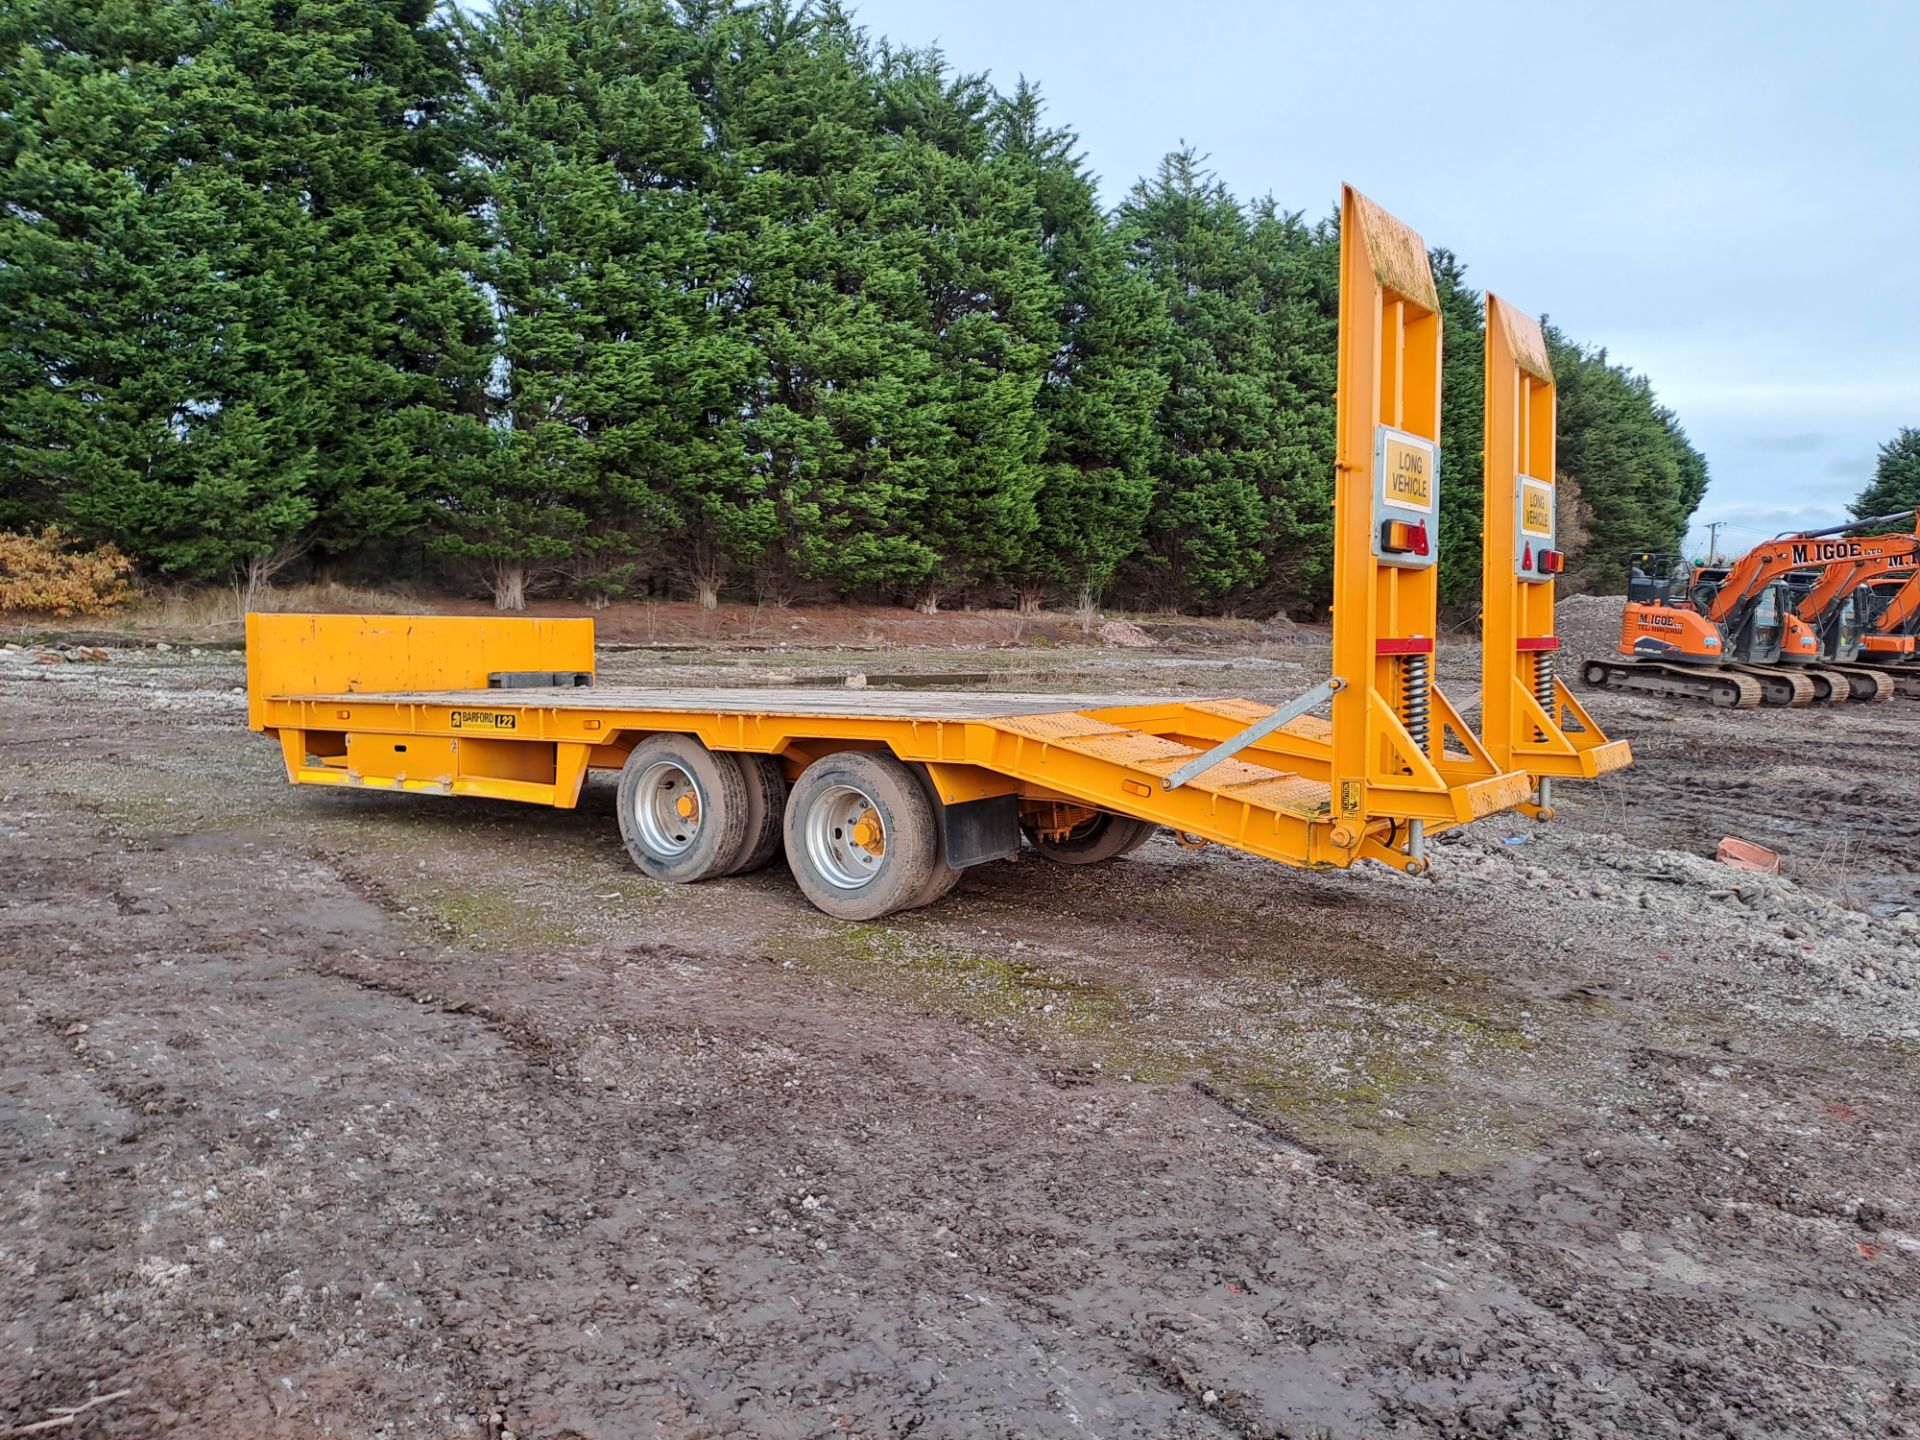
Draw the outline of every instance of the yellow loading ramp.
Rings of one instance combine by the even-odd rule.
[[[588,768],[619,768],[621,831],[638,866],[662,879],[697,879],[763,864],[781,844],[807,896],[831,914],[864,919],[937,899],[962,865],[1010,852],[1022,831],[1056,859],[1089,827],[1134,844],[1158,826],[1296,866],[1344,866],[1369,859],[1421,874],[1430,833],[1527,802],[1535,781],[1483,745],[1436,682],[1441,322],[1424,242],[1350,187],[1343,194],[1334,530],[1333,676],[1279,706],[1245,699],[592,688],[593,636],[590,621],[254,615],[248,621],[250,724],[279,738],[290,780],[574,805]],[[926,833],[945,828],[935,857]]]
[[[1502,768],[1524,770],[1534,778],[1535,792],[1522,808],[1542,819],[1551,819],[1554,778],[1588,779],[1611,773],[1632,763],[1628,741],[1610,741],[1560,677],[1555,622],[1556,579],[1564,565],[1558,545],[1556,446],[1557,393],[1543,332],[1534,318],[1489,292],[1485,301],[1485,428],[1482,602],[1482,740]]]

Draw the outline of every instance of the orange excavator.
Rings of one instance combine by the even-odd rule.
[[[1862,652],[1880,663],[1898,667],[1920,667],[1920,569],[1890,571],[1882,577],[1869,578],[1864,587],[1867,592]]]
[[[1752,708],[1759,705],[1802,706],[1820,701],[1887,698],[1896,684],[1875,667],[1830,663],[1819,626],[1805,619],[1844,604],[1846,619],[1836,630],[1851,630],[1855,599],[1845,580],[1873,562],[1913,562],[1920,533],[1851,537],[1846,533],[1873,525],[1920,520],[1912,511],[1766,541],[1729,565],[1688,566],[1676,556],[1634,555],[1617,658],[1587,660],[1581,672],[1586,685],[1701,701],[1723,708]],[[1815,589],[1823,590],[1818,609],[1811,603]],[[1837,570],[1842,578],[1831,588],[1825,583]]]
[[[1897,634],[1913,607],[1914,599],[1899,597],[1903,583],[1876,590],[1875,585],[1899,576],[1901,582],[1920,559],[1920,526],[1915,533],[1874,536],[1845,544],[1845,550],[1860,550],[1814,567],[1792,571],[1785,580],[1791,613],[1815,635],[1823,665],[1846,676],[1854,700],[1880,700],[1896,693],[1920,699],[1920,673],[1901,673],[1899,660],[1912,658],[1912,637]],[[1868,641],[1876,622],[1884,614],[1896,633]]]
[[[1891,677],[1900,696],[1920,699],[1920,537],[1913,537],[1914,554],[1903,562],[1883,562],[1865,567],[1856,578],[1854,594],[1858,640],[1856,654],[1858,661]]]

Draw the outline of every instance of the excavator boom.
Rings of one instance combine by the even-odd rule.
[[[1742,608],[1773,583],[1797,569],[1851,567],[1880,558],[1912,557],[1920,536],[1920,514],[1908,511],[1827,529],[1780,537],[1752,548],[1736,562],[1704,608],[1707,617],[1724,626],[1734,622]],[[1917,524],[1915,533],[1845,538],[1844,531],[1898,521]]]

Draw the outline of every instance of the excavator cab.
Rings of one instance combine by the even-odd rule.
[[[1786,644],[1791,597],[1784,579],[1760,588],[1730,612],[1723,623],[1726,659],[1740,663],[1769,665],[1780,660]],[[1730,580],[1731,566],[1699,566],[1693,572],[1689,598],[1693,606],[1704,615],[1712,611],[1724,585]]]
[[[1892,638],[1912,638],[1920,636],[1920,606],[1908,607],[1901,604],[1920,581],[1920,570],[1897,570],[1877,578],[1862,588],[1867,597],[1860,606],[1860,620],[1863,634],[1883,634]],[[1897,604],[1906,612],[1889,624],[1886,617]]]
[[[1812,570],[1798,570],[1787,573],[1780,582],[1784,585],[1788,602],[1797,605],[1810,594],[1820,579],[1819,572]]]
[[[1920,572],[1910,568],[1889,571],[1872,579],[1856,590],[1860,662],[1876,669],[1894,684],[1896,694],[1920,700]]]
[[[1782,656],[1786,630],[1786,617],[1789,607],[1783,584],[1777,583],[1763,588],[1753,598],[1730,635],[1730,653],[1745,663],[1762,664],[1776,663]]]
[[[1692,665],[1719,665],[1724,663],[1722,630],[1704,614],[1696,572],[1683,557],[1669,553],[1639,552],[1628,555],[1629,601],[1624,611],[1618,651],[1621,656],[1658,658],[1663,661]],[[1597,685],[1606,668],[1602,662],[1582,672],[1587,684]]]
[[[1850,594],[1830,612],[1822,637],[1826,659],[1843,663],[1854,663],[1861,654],[1863,633],[1862,614],[1863,603],[1870,600],[1871,592],[1863,585]]]
[[[1804,603],[1825,578],[1819,570],[1796,570],[1783,577],[1784,597],[1789,610],[1811,634],[1812,652],[1809,658],[1841,663],[1851,663],[1858,657],[1861,646],[1861,597],[1871,598],[1871,593],[1864,585],[1844,595],[1810,620],[1803,617]]]
[[[1628,600],[1631,604],[1668,605],[1673,604],[1676,588],[1685,593],[1688,570],[1679,556],[1640,553],[1629,556]]]
[[[1856,615],[1863,633],[1876,627],[1881,617],[1889,608],[1907,577],[1904,573],[1896,572],[1860,587],[1855,593]]]

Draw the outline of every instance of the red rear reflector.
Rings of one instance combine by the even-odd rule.
[[[1527,543],[1523,551],[1521,566],[1523,570],[1532,570],[1534,566],[1533,553],[1530,543]]]
[[[1556,550],[1544,549],[1539,554],[1539,571],[1544,574],[1556,575],[1564,572],[1565,564],[1564,553]]]
[[[1429,551],[1428,531],[1425,523],[1390,520],[1383,523],[1381,534],[1381,549],[1389,553],[1427,555]]]

